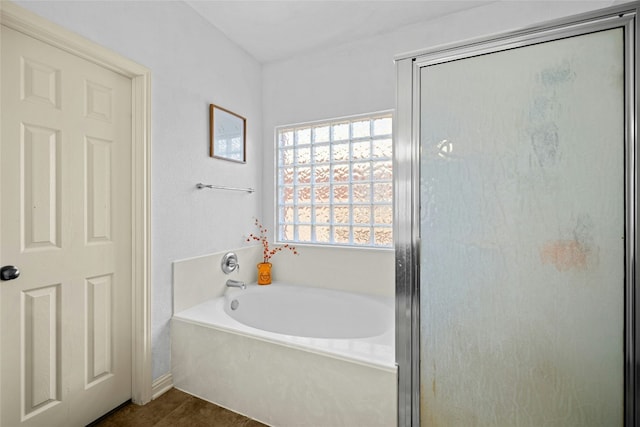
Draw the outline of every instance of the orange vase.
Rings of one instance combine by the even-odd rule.
[[[269,285],[272,281],[271,276],[271,272],[272,264],[268,262],[265,262],[257,264],[258,274],[258,282],[257,280],[258,285]]]

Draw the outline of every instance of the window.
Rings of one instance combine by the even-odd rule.
[[[277,147],[277,232],[279,241],[286,242],[376,247],[389,247],[393,246],[392,231],[393,208],[392,203],[392,117],[390,112],[281,127],[276,129]]]

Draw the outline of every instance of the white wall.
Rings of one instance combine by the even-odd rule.
[[[260,215],[260,197],[254,194],[194,189],[197,182],[259,188],[262,175],[261,66],[183,2],[94,1],[90,2],[49,1],[45,2],[19,1],[18,4],[40,15],[147,67],[152,70],[152,305],[153,379],[157,378],[170,371],[169,321],[172,314],[172,261],[243,246],[242,235],[252,231],[252,217]],[[247,165],[208,158],[208,103],[214,103],[229,109],[247,118]]]
[[[264,223],[274,223],[274,126],[393,109],[395,105],[395,74],[394,57],[400,54],[521,28],[550,20],[620,3],[609,1],[512,1],[493,3],[467,11],[453,14],[425,23],[411,26],[383,35],[281,61],[265,64],[263,70],[264,173],[263,200]],[[376,265],[380,271],[392,271],[367,284],[374,293],[385,294],[393,293],[394,252],[389,251],[380,259],[380,253],[329,248],[317,260],[316,269],[334,271],[347,259],[354,265]],[[344,283],[343,287],[360,291],[362,285],[352,281]],[[299,247],[302,255],[306,248]]]

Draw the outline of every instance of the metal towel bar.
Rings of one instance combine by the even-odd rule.
[[[224,186],[215,185],[200,183],[196,184],[196,188],[201,189],[205,188],[216,189],[228,190],[235,191],[239,191],[251,193],[255,192],[256,191],[252,188],[243,188]]]

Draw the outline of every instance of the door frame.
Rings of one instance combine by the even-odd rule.
[[[145,404],[152,400],[151,345],[150,232],[150,178],[151,166],[150,162],[151,134],[151,73],[149,69],[117,54],[70,31],[48,21],[10,2],[0,0],[0,24],[29,36],[131,79],[132,87],[132,161],[131,165],[132,179],[132,295],[132,402],[139,404]]]
[[[638,55],[640,2],[636,1],[556,20],[508,33],[396,56],[396,110],[394,121],[394,216],[396,295],[396,361],[398,368],[398,426],[420,426],[420,193],[419,188],[420,124],[420,68],[426,65],[524,46],[530,44],[583,33],[586,27],[594,30],[617,26],[625,28],[625,228],[624,374],[624,425],[631,427],[640,421],[640,402],[636,405],[636,399],[640,399],[640,318],[636,310],[640,305],[640,293],[636,288],[638,270],[636,255],[640,249],[637,208],[639,177],[637,170],[638,158],[637,145],[638,125],[637,114],[638,86],[635,62]]]

